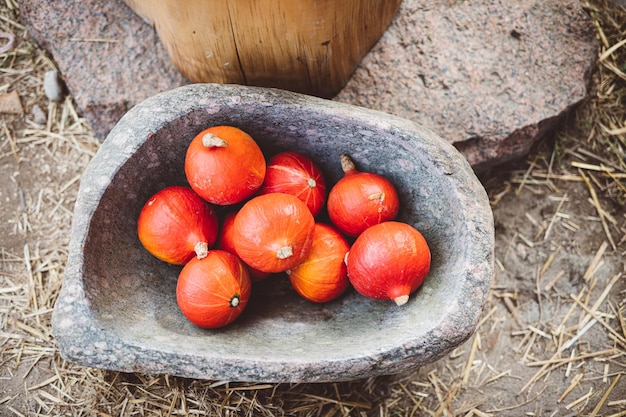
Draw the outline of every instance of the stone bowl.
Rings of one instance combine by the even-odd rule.
[[[194,84],[161,93],[132,108],[114,128],[84,172],[76,202],[66,272],[53,315],[52,328],[62,357],[80,365],[127,372],[160,373],[200,379],[269,382],[322,382],[341,381],[402,372],[435,361],[469,338],[477,326],[493,275],[494,225],[487,194],[466,160],[452,146],[428,130],[412,122],[380,112],[281,90],[231,85]],[[297,150],[319,162],[330,184],[342,177],[338,155],[348,153],[360,169],[384,174],[398,187],[402,208],[398,219],[413,225],[425,235],[432,252],[432,269],[423,286],[400,308],[391,301],[369,300],[352,290],[328,304],[315,304],[300,298],[284,277],[273,277],[254,286],[249,306],[233,324],[218,330],[203,330],[187,321],[177,307],[175,293],[178,267],[168,265],[147,254],[136,236],[136,219],[147,198],[167,185],[184,184],[183,162],[187,144],[205,127],[223,124],[238,126],[252,135],[268,156],[281,150]]]

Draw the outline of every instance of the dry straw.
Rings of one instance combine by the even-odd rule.
[[[16,90],[27,114],[0,116],[0,167],[4,189],[13,193],[10,204],[0,206],[2,240],[0,244],[0,415],[15,416],[373,416],[560,416],[565,415],[626,416],[626,289],[622,258],[626,244],[626,157],[626,116],[624,98],[626,94],[626,12],[602,2],[583,2],[597,28],[599,50],[592,97],[576,112],[577,129],[562,129],[555,145],[534,152],[525,168],[508,173],[501,182],[486,184],[496,216],[507,207],[532,198],[546,202],[546,210],[524,213],[511,231],[498,229],[497,273],[489,302],[474,336],[439,362],[405,374],[338,383],[318,384],[273,384],[191,380],[163,375],[126,374],[80,367],[63,361],[58,355],[50,329],[50,316],[62,282],[73,206],[81,171],[99,147],[70,98],[59,104],[48,104],[42,92],[43,73],[55,65],[30,39],[19,19],[15,1],[5,0],[0,5],[0,31],[16,34],[15,48],[0,55],[0,94]],[[598,230],[592,242],[576,243],[577,236],[585,230]],[[35,105],[46,113],[46,122],[40,125],[33,120]],[[526,262],[525,276],[516,276]]]

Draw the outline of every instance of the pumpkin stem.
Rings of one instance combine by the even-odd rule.
[[[194,250],[196,254],[198,259],[202,259],[208,256],[208,246],[207,242],[197,242],[195,246],[194,245]]]
[[[310,177],[307,179],[307,183],[308,187],[313,188],[315,188],[317,184],[314,178]]]
[[[369,195],[368,198],[370,200],[376,200],[381,204],[384,202],[385,198],[385,193],[383,192],[377,192],[379,193],[374,193]]]
[[[388,289],[388,294],[389,298],[393,300],[398,306],[402,306],[408,302],[411,291],[410,287],[408,285],[404,285],[400,284],[401,285],[393,286]]]
[[[203,146],[211,148],[216,147],[227,147],[228,143],[227,142],[216,135],[212,133],[206,133],[202,138],[202,142]]]
[[[355,170],[356,168],[354,163],[351,159],[347,154],[342,154],[340,155],[341,161],[341,166],[344,173]]]
[[[291,246],[284,246],[279,249],[276,253],[277,258],[280,259],[285,259],[291,257],[293,254],[293,250]]]
[[[401,306],[407,303],[409,299],[409,295],[401,295],[403,296],[395,297],[393,301],[399,306]]]

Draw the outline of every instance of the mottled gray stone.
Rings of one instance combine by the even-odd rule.
[[[32,108],[31,113],[34,122],[37,124],[41,125],[45,125],[47,121],[47,113],[37,104],[35,104]]]
[[[183,87],[154,96],[129,111],[114,128],[88,166],[81,181],[75,209],[67,267],[61,292],[53,312],[52,329],[63,358],[82,365],[130,372],[165,373],[186,377],[241,381],[294,382],[338,381],[399,372],[435,361],[469,338],[479,321],[493,275],[494,227],[488,197],[467,161],[451,145],[428,130],[407,120],[368,109],[277,90],[227,85],[199,84]],[[335,301],[325,304],[309,303],[296,294],[285,277],[273,277],[254,286],[251,300],[243,314],[227,328],[206,331],[189,323],[176,306],[175,287],[179,268],[161,263],[144,250],[136,237],[136,219],[145,201],[163,186],[185,183],[183,165],[187,143],[204,128],[221,124],[235,125],[252,134],[267,155],[287,149],[297,150],[316,160],[332,183],[342,176],[338,155],[347,152],[361,169],[378,172],[390,178],[398,188],[402,206],[399,218],[422,231],[432,250],[432,269],[423,286],[400,308],[392,302],[369,300],[352,290]]]

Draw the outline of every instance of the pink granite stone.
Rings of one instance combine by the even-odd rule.
[[[408,0],[403,2],[398,16],[376,46],[366,57],[348,84],[336,99],[398,115],[424,125],[455,145],[478,171],[522,157],[540,137],[554,127],[559,118],[586,96],[596,53],[595,28],[578,0],[483,0],[475,1],[445,0]]]
[[[35,40],[50,53],[58,66],[62,77],[74,99],[79,110],[91,126],[96,136],[103,140],[118,120],[133,106],[142,100],[155,94],[187,83],[186,79],[175,69],[152,28],[135,15],[122,1],[72,0],[57,1],[47,0],[28,0],[19,3],[21,16]]]
[[[596,54],[595,28],[577,0],[521,0],[513,2],[505,0],[404,0],[396,18],[379,42],[366,56],[352,78],[334,100],[379,110],[420,123],[455,145],[478,172],[485,172],[495,165],[522,158],[542,135],[552,130],[566,113],[585,97]],[[61,2],[49,0],[24,0],[19,3],[22,16],[34,37],[55,59],[79,109],[89,122],[99,138],[103,139],[116,122],[128,109],[149,96],[187,83],[171,64],[153,29],[141,20],[120,0],[68,0]]]

